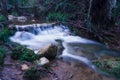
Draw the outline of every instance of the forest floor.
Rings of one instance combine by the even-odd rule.
[[[115,80],[115,79],[109,76],[105,76],[94,71],[87,66],[82,63],[78,64],[74,63],[72,63],[65,61],[57,59],[56,59],[52,61],[51,60],[50,66],[48,71],[47,69],[46,77],[43,77],[39,80]],[[24,72],[26,72],[21,69],[21,66],[24,64],[30,65],[28,66],[31,67],[35,64],[34,63],[24,62],[15,61],[10,58],[10,55],[11,51],[8,46],[4,45],[0,45],[0,47],[5,47],[5,48],[7,51],[6,55],[7,54],[8,54],[5,59],[4,62],[5,60],[4,64],[4,68],[0,68],[0,80],[23,80],[22,77]],[[90,39],[95,40],[97,40],[92,36],[90,36],[92,35],[88,33],[86,29],[83,29],[83,25],[84,26],[81,21],[75,21],[77,22],[73,22],[74,26],[79,30],[79,36]],[[106,46],[113,48],[120,51],[120,37],[119,39],[120,28],[118,27],[116,27],[116,32],[115,30],[116,34],[115,33],[116,37],[114,37],[114,41],[109,42],[107,46],[107,43]],[[82,25],[82,29],[81,27]],[[41,68],[42,70],[42,67]]]

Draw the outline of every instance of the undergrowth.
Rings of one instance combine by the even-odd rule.
[[[8,42],[9,41],[9,37],[13,35],[15,32],[14,30],[10,30],[6,27],[3,27],[0,33],[0,40],[4,42]]]
[[[60,21],[64,22],[68,20],[69,15],[64,13],[58,12],[56,13],[49,13],[47,17],[46,18],[47,20],[52,21]]]
[[[0,66],[3,66],[4,63],[5,51],[3,48],[0,48]]]
[[[109,74],[115,76],[115,77],[120,79],[120,58],[117,58],[113,60],[109,59],[104,59],[106,60],[102,59],[104,60],[97,60],[99,61],[93,62],[93,63],[104,72]]]
[[[42,70],[43,69],[39,70],[37,68],[33,67],[31,68],[24,73],[23,78],[25,80],[40,80],[40,78],[47,76],[47,75],[46,71]]]
[[[11,58],[15,60],[26,61],[31,62],[35,60],[36,60],[36,56],[34,52],[35,51],[33,51],[22,46],[18,46],[12,50]]]

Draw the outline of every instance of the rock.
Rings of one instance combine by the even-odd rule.
[[[49,62],[50,62],[47,58],[44,57],[40,58],[38,62],[37,61],[38,65],[43,66],[49,64]]]
[[[57,42],[57,54],[60,55],[61,55],[64,49],[63,44],[62,45],[63,40],[59,39],[54,40]]]
[[[58,78],[54,78],[51,80],[58,80]]]
[[[18,22],[26,22],[27,20],[28,19],[24,16],[19,16],[21,17],[17,17]]]
[[[34,18],[32,21],[33,22],[35,22]]]
[[[24,64],[20,66],[23,68],[20,68],[24,71],[29,69],[28,65]]]
[[[14,21],[18,18],[12,15],[8,15],[8,20],[13,22]]]
[[[57,46],[52,44],[48,44],[50,45],[45,46],[38,51],[37,55],[39,55],[39,57],[45,57],[50,60],[54,59],[56,57],[57,53]]]
[[[23,73],[20,71],[18,71],[14,74],[17,75],[21,75]]]
[[[22,22],[26,22],[27,20],[28,19],[24,16],[22,16],[16,17],[12,15],[8,15],[8,20],[12,22],[17,22],[15,21]]]

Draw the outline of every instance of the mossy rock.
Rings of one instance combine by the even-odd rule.
[[[52,44],[50,44],[43,47],[43,48],[39,50],[37,54],[39,57],[39,58],[44,57],[45,57],[50,60],[54,59],[56,57],[57,53],[57,46]]]

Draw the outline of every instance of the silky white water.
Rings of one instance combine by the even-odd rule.
[[[69,48],[68,50],[68,46],[65,44],[70,43],[77,42],[82,43],[86,43],[97,44],[96,42],[82,38],[78,36],[71,35],[71,33],[69,29],[67,29],[69,28],[65,26],[61,24],[62,25],[54,25],[50,24],[52,25],[48,24],[50,25],[45,24],[41,26],[41,24],[36,24],[38,25],[33,24],[31,25],[16,25],[16,29],[18,30],[15,34],[14,36],[10,37],[10,40],[14,42],[18,43],[22,45],[26,45],[27,47],[28,48],[29,48],[35,51],[36,54],[38,50],[44,46],[46,46],[48,44],[55,44],[57,43],[56,40],[61,40],[64,42],[62,43],[64,48],[65,48],[61,56],[63,57],[67,56],[65,57],[69,57],[75,59],[76,59],[83,62],[88,65],[90,64],[90,62],[87,58],[82,56],[78,56],[73,54],[74,52],[71,54]],[[37,31],[37,34],[34,33],[34,31]],[[91,65],[93,69],[94,66]],[[31,26],[32,28],[30,31]],[[21,31],[19,30],[22,29]],[[27,28],[27,32],[26,30]]]

